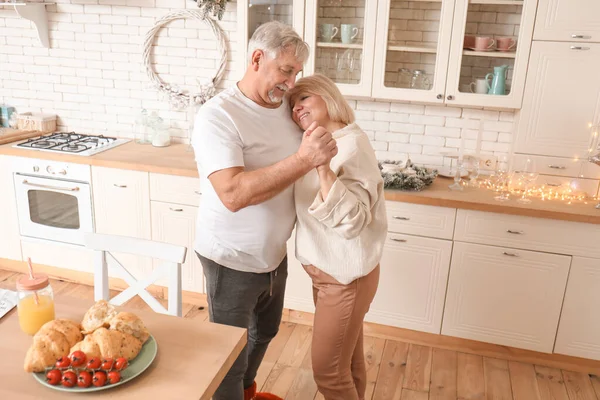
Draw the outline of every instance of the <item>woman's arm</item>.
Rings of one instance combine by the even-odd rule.
[[[357,237],[365,227],[372,222],[372,207],[378,199],[382,190],[383,183],[375,157],[370,148],[368,149],[359,149],[350,157],[344,161],[337,176],[328,166],[320,166],[318,171],[321,187],[313,203],[309,208],[309,213],[318,220],[335,231],[341,236],[347,239],[351,239]]]

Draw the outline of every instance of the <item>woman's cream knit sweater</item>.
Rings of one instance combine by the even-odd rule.
[[[338,147],[338,153],[331,161],[330,166],[337,177],[325,200],[321,197],[319,178],[315,169],[297,181],[294,188],[297,217],[296,234],[296,257],[303,265],[313,265],[330,275],[344,285],[371,272],[380,261],[387,232],[387,222],[382,179],[375,154],[367,136],[356,123],[332,133]]]

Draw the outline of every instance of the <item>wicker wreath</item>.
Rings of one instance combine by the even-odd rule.
[[[180,10],[166,15],[157,20],[152,28],[146,33],[143,45],[143,61],[149,78],[157,90],[164,95],[173,107],[180,109],[194,105],[199,105],[203,104],[215,95],[216,86],[220,81],[224,73],[227,60],[227,51],[224,33],[215,21],[205,15],[202,11],[196,10]],[[151,55],[152,47],[156,33],[165,25],[173,20],[189,18],[199,20],[204,22],[210,26],[217,41],[217,45],[221,55],[220,63],[215,75],[209,82],[202,82],[198,78],[199,92],[195,93],[186,93],[177,86],[168,84],[161,80],[154,70],[150,61]]]

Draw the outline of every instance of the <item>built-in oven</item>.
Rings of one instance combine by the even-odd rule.
[[[93,232],[93,213],[90,183],[91,179],[90,167],[86,165],[64,163],[31,159],[19,159],[14,168],[14,181],[20,232],[21,236],[79,245],[83,245],[83,232]]]

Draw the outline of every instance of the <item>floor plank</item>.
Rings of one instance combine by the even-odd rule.
[[[302,368],[302,364],[305,363],[306,356],[310,353],[310,347],[312,336],[312,328],[304,325],[296,325],[293,330],[282,351],[280,356],[268,376],[265,382],[262,386],[262,391],[271,393],[283,398],[286,398],[296,379],[296,377]]]
[[[285,399],[286,400],[313,400],[317,392],[317,387],[313,375],[311,357],[311,352],[309,348],[299,369],[299,371]]]
[[[561,371],[557,369],[539,366],[533,366],[536,373],[536,378],[541,400],[569,400],[566,388],[563,379]]]
[[[507,361],[498,359],[484,357],[483,360],[485,388],[485,399],[490,400],[513,400],[512,396],[511,385]]]
[[[596,375],[590,375],[590,378],[596,394],[598,400],[600,400],[600,377]]]
[[[428,393],[426,392],[410,390],[411,389],[403,389],[402,392],[401,400],[428,400]]]
[[[588,374],[580,373],[578,372],[562,371],[565,384],[570,400],[597,400],[595,392]]]
[[[539,391],[536,377],[536,373],[533,365],[510,361],[509,364],[509,370],[511,382],[513,399],[516,400],[541,400],[540,392]]]
[[[429,396],[429,400],[457,400],[457,353],[454,351],[439,349],[433,349],[432,357],[431,380]]]
[[[481,356],[463,353],[458,353],[457,358],[457,396],[459,400],[481,400],[485,399],[485,387],[483,361],[483,357]]]
[[[417,391],[428,392],[430,386],[431,368],[432,348],[424,346],[411,344],[409,347],[406,370],[404,378],[403,388]]]
[[[370,337],[364,337],[364,343],[365,359],[367,374],[367,384],[365,392],[365,399],[371,400],[374,393],[381,364],[386,341],[385,339]]]
[[[387,340],[384,349],[381,364],[372,400],[401,400],[402,388],[406,367],[409,345],[402,342]]]

